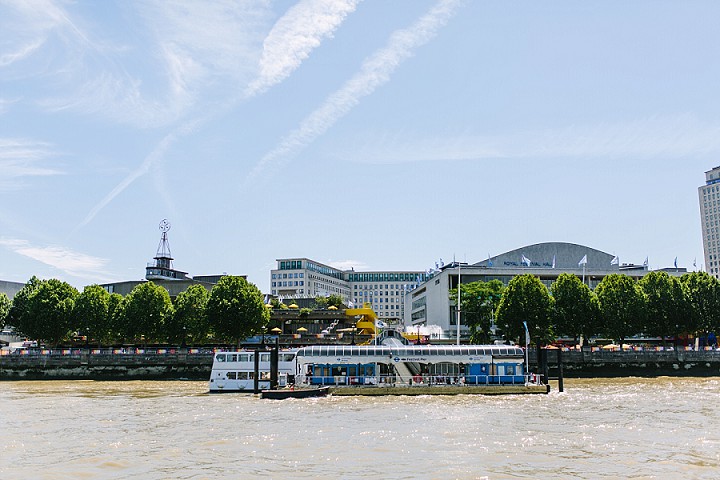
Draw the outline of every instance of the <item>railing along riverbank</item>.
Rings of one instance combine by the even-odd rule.
[[[135,379],[194,379],[205,380],[209,378],[215,349],[209,348],[180,347],[152,348],[135,347],[131,348],[37,348],[23,349],[12,352],[5,350],[0,350],[0,380],[29,379],[101,379],[112,380]],[[565,377],[611,377],[634,376],[720,376],[720,349],[705,348],[697,350],[687,347],[636,347],[612,349],[597,347],[586,347],[581,349],[567,348],[547,350],[547,362],[551,378],[557,365],[557,355],[560,351]],[[530,349],[528,353],[531,372],[541,370],[536,349]]]

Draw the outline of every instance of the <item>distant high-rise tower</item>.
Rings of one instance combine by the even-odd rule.
[[[720,260],[717,255],[720,255],[720,165],[705,173],[706,177],[706,184],[699,187],[699,200],[701,216],[702,232],[704,252],[705,270],[716,278],[720,278]]]
[[[154,258],[155,262],[147,265],[146,270],[146,280],[181,280],[188,279],[187,274],[188,273],[173,269],[172,260],[167,233],[171,226],[168,220],[164,219],[159,223],[159,228],[162,234],[156,255]]]

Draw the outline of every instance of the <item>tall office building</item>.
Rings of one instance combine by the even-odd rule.
[[[271,271],[271,294],[282,298],[312,298],[319,296],[340,295],[345,303],[359,306],[369,302],[379,319],[391,322],[401,320],[404,315],[404,296],[407,291],[427,279],[427,273],[418,271],[377,271],[357,272],[353,270],[341,270],[307,258],[286,258],[277,260],[277,268]]]
[[[702,232],[704,252],[705,270],[710,274],[716,278],[720,278],[720,261],[718,258],[720,247],[720,165],[705,173],[706,179],[706,184],[699,187],[699,200],[701,216]]]

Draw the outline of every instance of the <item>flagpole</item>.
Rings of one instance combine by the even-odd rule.
[[[457,345],[460,346],[460,331],[461,309],[461,286],[460,288],[461,280],[461,264],[458,260],[458,284],[457,307]]]

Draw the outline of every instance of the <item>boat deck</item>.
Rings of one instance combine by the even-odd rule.
[[[331,386],[330,393],[334,396],[372,396],[405,395],[409,396],[426,395],[503,395],[526,394],[548,394],[550,390],[550,385],[494,385],[472,386],[450,385],[446,386],[438,385],[425,385],[402,386]]]

